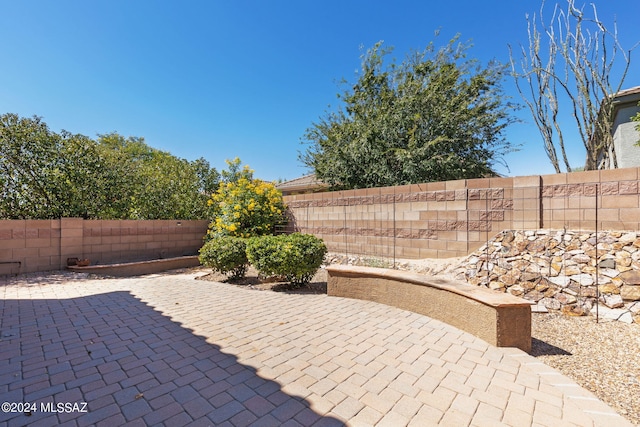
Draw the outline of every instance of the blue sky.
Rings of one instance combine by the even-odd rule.
[[[539,0],[500,0],[441,2],[401,0],[394,1],[362,0],[181,1],[81,0],[0,0],[0,113],[12,112],[24,116],[39,115],[56,133],[62,129],[92,137],[114,131],[126,136],[143,136],[149,145],[190,160],[203,157],[219,170],[225,167],[224,160],[238,156],[255,170],[255,176],[269,180],[294,178],[308,172],[297,159],[302,134],[331,106],[335,107],[342,77],[353,83],[360,64],[361,47],[368,48],[380,40],[395,48],[394,55],[400,61],[409,50],[422,50],[434,37],[434,30],[442,29],[437,44],[444,44],[456,33],[475,44],[468,54],[485,63],[493,58],[508,62],[508,45],[527,44],[525,13],[539,12]],[[510,169],[496,168],[507,176],[553,173],[535,126],[524,109],[517,113],[526,123],[512,125],[506,134],[511,143],[523,145],[520,151],[505,157]],[[638,25],[640,3],[636,0],[596,0],[600,19],[608,24],[617,19],[621,41],[627,49],[640,40]],[[625,87],[640,85],[640,51],[638,49]],[[581,166],[585,159],[581,141],[570,143],[570,157],[575,166]],[[511,80],[506,80],[503,87],[520,102]],[[547,11],[556,3],[548,2]]]

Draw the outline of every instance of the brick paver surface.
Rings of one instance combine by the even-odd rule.
[[[180,425],[214,426],[368,426],[620,426],[631,425],[603,403],[569,379],[517,349],[496,348],[464,332],[427,317],[376,303],[317,295],[245,290],[229,285],[195,280],[188,273],[123,279],[88,280],[0,286],[0,401],[14,404],[0,412],[0,426],[104,426]]]

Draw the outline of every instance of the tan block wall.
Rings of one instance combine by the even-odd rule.
[[[68,258],[90,259],[92,264],[102,264],[155,259],[197,254],[207,229],[208,221],[151,220],[147,221],[123,220],[85,220],[78,218],[64,218],[53,220],[0,220],[0,275],[52,270],[65,268]]]
[[[40,271],[58,269],[60,262],[60,244],[62,236],[59,220],[0,220],[0,275],[9,274],[16,274],[29,271]]]
[[[639,181],[640,173],[638,168],[627,168],[614,170],[581,172],[575,173],[542,176],[541,201],[544,228],[566,228],[576,230],[593,231],[597,228],[603,230],[638,230],[640,226],[640,214]]]
[[[316,235],[323,238],[332,252],[387,258],[443,258],[467,255],[480,247],[498,232],[507,229],[523,230],[545,228],[589,231],[600,230],[640,230],[640,168],[594,171],[552,175],[464,180],[390,187],[284,196],[293,220],[288,229]]]
[[[514,207],[514,178],[501,179],[465,180],[391,187],[287,196],[285,200],[294,219],[289,229],[319,236],[324,239],[330,250],[334,252],[392,258],[443,258],[465,255],[482,244],[493,230],[499,231],[514,218],[512,211]],[[539,181],[521,180],[518,190],[522,193],[522,214],[515,219],[522,225],[533,226],[539,210],[538,199],[533,197],[526,187],[532,185],[539,190]]]

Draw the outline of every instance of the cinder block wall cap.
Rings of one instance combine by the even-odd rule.
[[[373,277],[405,282],[423,286],[427,286],[455,293],[493,307],[504,307],[530,305],[534,305],[533,302],[505,293],[495,291],[482,287],[474,286],[461,281],[452,280],[435,276],[429,276],[421,274],[399,270],[372,267],[337,265],[332,265],[325,268],[330,276],[355,277],[362,276]]]

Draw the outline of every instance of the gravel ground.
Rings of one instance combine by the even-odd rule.
[[[595,317],[590,316],[580,317],[570,317],[557,313],[534,313],[532,319],[532,355],[571,378],[579,384],[593,393],[634,424],[640,425],[640,324],[627,324],[620,322],[603,322],[597,323]]]
[[[532,355],[571,378],[579,384],[592,392],[633,423],[640,426],[640,324],[627,324],[620,322],[603,322],[597,323],[594,317],[570,317],[557,313],[534,313],[532,319]],[[50,284],[61,283],[71,280],[97,279],[101,277],[67,272],[54,272],[47,274],[31,274],[9,279],[0,279],[0,285],[26,285],[45,282]],[[292,291],[286,285],[276,282],[266,283],[257,279],[250,269],[247,279],[236,285],[251,289],[261,290]],[[294,292],[326,293],[326,273],[322,268],[307,289],[298,289]],[[453,263],[438,263],[434,265],[421,265],[416,270],[439,272]],[[221,281],[225,277],[215,274],[207,275],[210,271],[202,268],[203,280]],[[174,274],[193,270],[180,270],[164,274]]]

